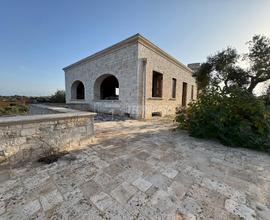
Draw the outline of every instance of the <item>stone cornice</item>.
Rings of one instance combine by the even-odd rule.
[[[168,60],[178,66],[192,73],[192,70],[185,65],[180,62],[176,59],[174,58],[163,50],[141,35],[140,34],[136,34],[107,48],[91,55],[76,62],[62,69],[65,71],[78,65],[98,58],[111,53],[115,51],[135,43],[139,43],[150,49]]]

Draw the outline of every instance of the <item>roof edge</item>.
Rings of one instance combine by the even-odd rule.
[[[94,58],[96,58],[105,54],[121,47],[129,43],[132,43],[137,41],[139,35],[138,33],[130,37],[115,44],[95,53],[80,60],[63,68],[64,71],[71,68],[72,67],[85,62],[90,60]]]
[[[193,72],[189,67],[182,63],[178,60],[172,56],[156,45],[146,38],[139,34],[138,39],[139,39],[139,43],[144,44],[142,45],[146,46],[151,49],[158,53],[167,59],[180,67],[181,67],[191,72]]]
[[[129,44],[135,43],[140,43],[158,53],[164,57],[171,61],[175,64],[191,72],[193,72],[192,70],[182,63],[175,58],[170,55],[163,50],[147,39],[140,34],[138,33],[130,37],[104,49],[91,55],[84,58],[78,61],[63,68],[64,72],[65,71],[79,64],[95,59],[108,53],[112,52],[125,46]]]

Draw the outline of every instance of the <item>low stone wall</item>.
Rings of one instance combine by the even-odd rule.
[[[115,114],[121,114],[121,101],[117,100],[93,100],[91,104],[91,110],[92,108],[94,112],[104,113]]]
[[[55,106],[46,105],[42,104],[30,104],[29,107],[29,114],[32,115],[49,114],[66,113],[78,112],[78,111],[73,109]]]
[[[72,109],[84,111],[90,111],[91,109],[90,110],[90,105],[87,103],[78,103],[72,102],[74,103],[68,103],[67,106]]]
[[[77,111],[69,109],[56,107],[49,107],[38,105],[32,106],[35,110],[35,113],[39,112],[43,114],[47,112],[55,111],[56,114],[35,115],[0,118],[0,163],[7,163],[14,164],[20,162],[37,160],[36,159],[52,150],[59,151],[68,151],[81,148],[91,142],[94,135],[94,119],[95,113]]]

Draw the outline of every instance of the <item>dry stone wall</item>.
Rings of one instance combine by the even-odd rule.
[[[94,119],[95,113],[77,111],[61,108],[57,114],[34,115],[28,116],[20,116],[4,118],[0,118],[0,163],[7,163],[14,164],[25,161],[33,161],[52,150],[57,151],[68,151],[80,148],[91,142],[94,135]],[[39,110],[45,112],[44,107]],[[35,107],[37,111],[38,106]],[[61,112],[62,109],[65,113]],[[51,112],[51,109],[47,110]]]

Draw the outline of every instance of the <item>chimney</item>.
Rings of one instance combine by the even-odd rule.
[[[201,64],[199,63],[193,63],[186,65],[194,72],[195,72],[199,69]]]

